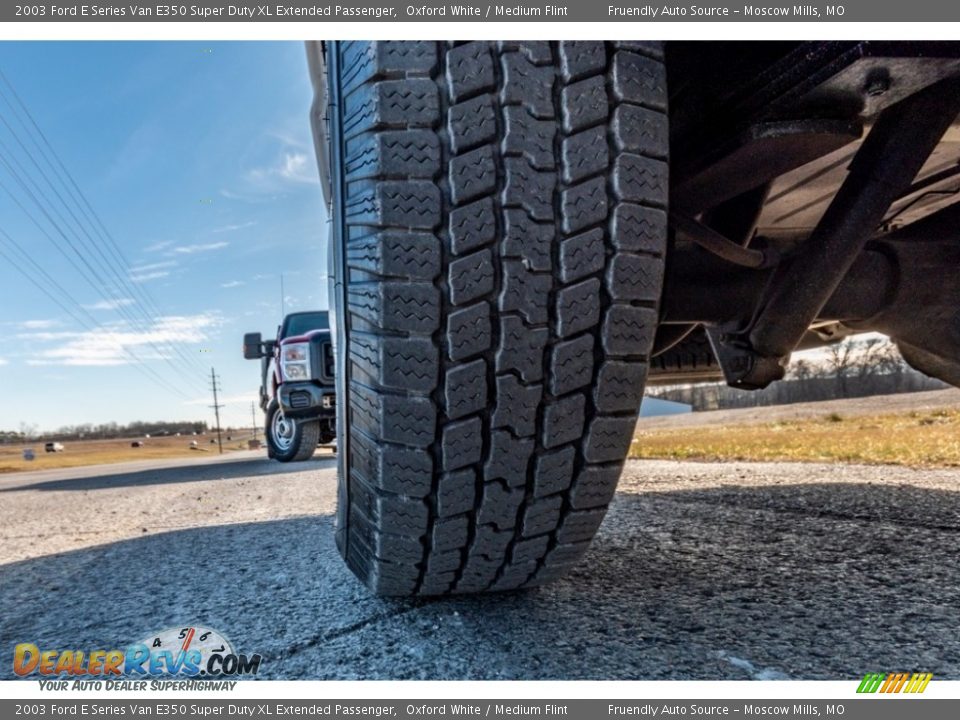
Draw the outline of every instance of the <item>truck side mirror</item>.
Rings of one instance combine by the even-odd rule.
[[[259,359],[264,356],[262,346],[262,338],[261,333],[245,333],[243,343],[243,355],[245,359]]]

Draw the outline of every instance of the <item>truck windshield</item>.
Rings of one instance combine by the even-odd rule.
[[[314,330],[323,329],[329,329],[328,313],[324,311],[312,312],[292,314],[286,317],[281,333],[281,339],[288,337],[303,335]]]

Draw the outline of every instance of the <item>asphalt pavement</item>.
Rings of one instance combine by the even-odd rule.
[[[19,641],[70,649],[121,647],[167,627],[199,624],[220,630],[240,652],[264,655],[261,677],[288,679],[857,679],[868,671],[924,671],[942,679],[960,679],[960,565],[956,562],[960,511],[960,470],[790,464],[630,462],[601,532],[577,571],[549,587],[519,593],[435,600],[392,600],[373,597],[349,574],[334,548],[335,462],[327,455],[302,464],[280,465],[252,452],[219,461],[73,469],[0,476],[0,677],[10,678],[9,650]]]

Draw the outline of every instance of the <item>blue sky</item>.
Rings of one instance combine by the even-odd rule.
[[[246,330],[272,335],[280,318],[280,276],[283,272],[287,311],[326,307],[322,242],[327,225],[310,137],[309,114],[312,93],[301,43],[44,43],[0,43],[0,68],[116,244],[124,258],[110,253],[109,241],[62,175],[23,115],[6,85],[0,83],[0,181],[17,199],[0,186],[0,229],[29,253],[70,297],[67,313],[0,256],[0,429],[18,429],[23,422],[47,430],[70,424],[137,420],[212,419],[206,373],[214,365],[222,381],[225,422],[248,425],[258,383],[258,364],[241,358],[241,337]],[[0,249],[15,257],[7,239],[0,233]]]

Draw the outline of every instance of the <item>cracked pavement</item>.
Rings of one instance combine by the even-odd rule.
[[[0,475],[0,658],[0,678],[9,678],[12,644],[28,641],[59,648],[118,647],[168,627],[200,624],[223,632],[239,652],[264,654],[260,678],[294,679],[857,679],[867,670],[928,671],[940,679],[960,679],[960,567],[955,563],[960,517],[960,470],[797,464],[629,462],[613,505],[588,555],[572,574],[551,586],[523,593],[431,600],[373,598],[347,571],[334,548],[335,461],[321,454],[308,463],[281,465],[252,452],[186,464],[171,462]]]

